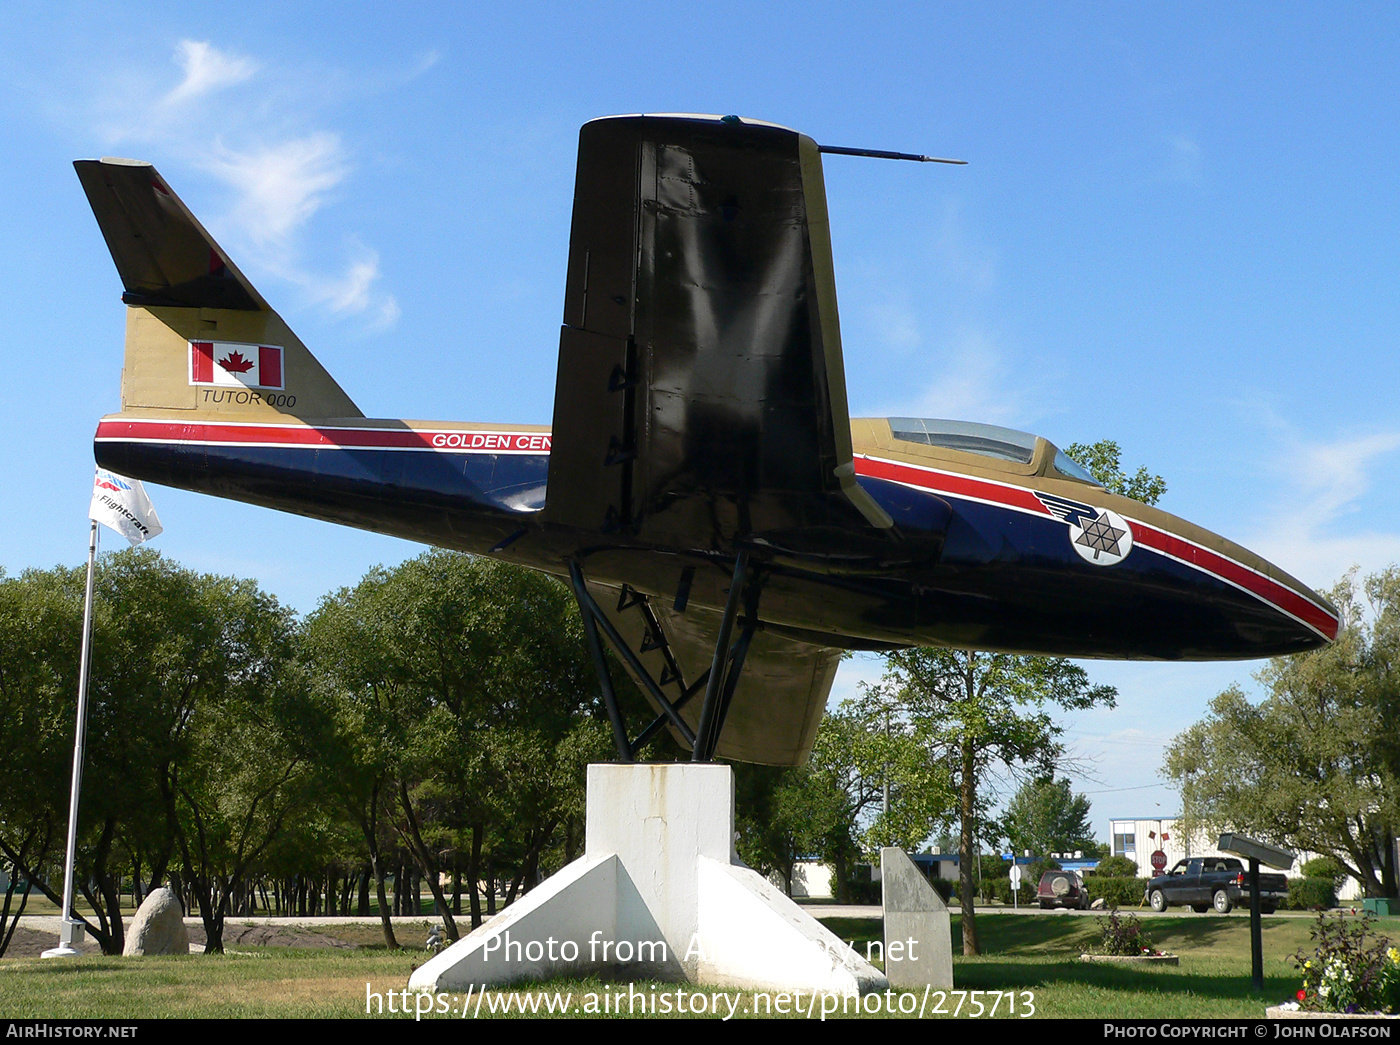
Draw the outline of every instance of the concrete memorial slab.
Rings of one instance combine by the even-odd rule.
[[[892,987],[910,989],[928,987],[945,990],[953,988],[950,916],[945,903],[920,870],[902,849],[888,847],[881,850],[881,871],[884,924],[885,973]]]

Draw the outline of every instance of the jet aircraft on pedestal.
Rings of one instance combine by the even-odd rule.
[[[798,765],[810,751],[842,650],[929,645],[1078,657],[1189,659],[1257,658],[1308,650],[1336,637],[1338,614],[1323,598],[1250,551],[1158,509],[1112,494],[1044,438],[984,424],[919,418],[849,418],[820,146],[789,128],[731,117],[633,116],[594,120],[582,128],[552,427],[366,418],[149,165],[129,160],[80,161],[75,165],[125,286],[127,331],[120,411],[100,420],[95,440],[98,464],[126,475],[522,564],[569,580],[581,605],[624,761],[664,727],[695,755]],[[599,633],[615,646],[659,715],[639,737],[630,740],[612,695]]]

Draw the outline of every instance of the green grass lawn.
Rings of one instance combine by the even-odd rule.
[[[1002,1016],[1014,991],[1017,1016],[1033,1005],[1036,1017],[1108,1017],[1161,1018],[1262,1017],[1265,1007],[1290,998],[1299,985],[1288,956],[1309,943],[1310,919],[1277,917],[1264,920],[1265,991],[1256,995],[1251,984],[1248,921],[1245,917],[1146,918],[1142,921],[1157,946],[1180,955],[1180,966],[1144,969],[1097,966],[1076,960],[1097,938],[1095,919],[1064,916],[1018,916],[987,913],[977,917],[984,955],[961,958],[959,918],[953,917],[956,988],[974,993],[987,1009],[998,996]],[[94,957],[63,961],[0,959],[0,1018],[260,1017],[337,1018],[365,1016],[366,992],[384,997],[403,988],[424,953],[376,949],[374,926],[324,926],[320,930],[362,945],[354,950],[263,948],[221,956],[127,959]],[[827,919],[829,927],[863,953],[866,941],[879,939],[879,919]],[[588,996],[627,994],[627,985],[592,980],[547,984],[543,990],[571,992],[576,1006]],[[681,987],[683,995],[705,994],[725,1014],[729,1002],[718,992]],[[1379,921],[1378,932],[1400,939],[1400,918]],[[653,997],[676,994],[676,985],[639,985]],[[752,996],[739,996],[739,1016]],[[945,998],[944,1007],[951,1011],[959,999]],[[964,997],[964,1015],[970,1014],[970,995]]]

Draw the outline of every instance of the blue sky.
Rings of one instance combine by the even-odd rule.
[[[1310,584],[1326,589],[1353,564],[1368,572],[1400,560],[1397,266],[1396,8],[1382,5],[705,4],[112,4],[11,2],[0,9],[0,184],[8,201],[0,228],[0,274],[10,307],[0,407],[11,434],[0,453],[12,524],[0,560],[7,572],[82,560],[95,420],[117,408],[123,320],[116,275],[69,163],[80,156],[119,155],[150,159],[368,415],[547,424],[550,414],[578,125],[595,116],[634,111],[730,112],[794,126],[821,142],[964,157],[962,169],[827,157],[826,170],[852,413],[948,416],[1031,429],[1061,444],[1109,437],[1170,484],[1162,507],[1253,548]],[[196,569],[250,576],[303,612],[369,567],[418,554],[413,544],[155,487],[163,552]],[[1109,816],[1174,813],[1177,796],[1155,783],[1163,742],[1201,717],[1211,696],[1259,665],[1091,664],[1092,678],[1119,686],[1118,710],[1077,715],[1069,725],[1101,837]],[[843,666],[837,696],[880,674],[878,661]]]

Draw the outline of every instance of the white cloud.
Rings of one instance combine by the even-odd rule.
[[[959,333],[954,344],[940,351],[938,356],[949,361],[938,376],[914,398],[897,402],[882,411],[887,415],[945,418],[1011,425],[1027,423],[1026,404],[1030,400],[1025,390],[1010,373],[993,338],[983,331],[971,329]]]
[[[183,76],[173,88],[162,89],[159,78],[137,69],[124,76],[125,90],[99,98],[93,107],[114,146],[141,142],[150,158],[180,187],[179,166],[207,172],[228,190],[224,213],[208,223],[231,230],[235,257],[250,275],[260,269],[299,288],[310,303],[336,315],[371,316],[374,327],[392,325],[400,313],[394,298],[378,289],[380,271],[377,253],[354,242],[346,268],[337,275],[303,262],[301,244],[309,223],[353,173],[355,160],[337,132],[313,125],[308,115],[324,98],[320,93],[312,97],[291,72],[255,76],[261,66],[253,58],[231,54],[206,41],[182,40],[173,57]],[[423,72],[437,62],[436,51],[427,53],[416,71]]]
[[[374,288],[379,278],[379,255],[355,241],[351,243],[351,261],[342,275],[334,279],[319,279],[305,285],[313,299],[333,313],[349,315],[369,315],[371,328],[378,329],[392,325],[400,315],[400,309],[394,297],[378,293]]]
[[[354,261],[341,279],[327,286],[326,303],[334,311],[362,312],[369,305],[369,292],[372,285],[378,277],[378,258],[374,257]]]
[[[985,294],[995,288],[997,277],[996,253],[987,245],[978,241],[968,230],[960,204],[951,201],[945,205],[942,221],[934,240],[934,250],[947,278],[960,284],[966,293]]]
[[[1375,471],[1396,466],[1394,455],[1400,448],[1400,432],[1384,432],[1326,442],[1307,442],[1296,438],[1287,452],[1281,455],[1289,467],[1283,474],[1289,487],[1281,503],[1270,514],[1270,522],[1247,543],[1271,561],[1288,564],[1288,570],[1313,586],[1329,587],[1355,564],[1365,573],[1377,571],[1400,561],[1400,532],[1370,529],[1349,533],[1344,532],[1344,518],[1358,511],[1372,486]]]
[[[1315,444],[1301,447],[1291,455],[1299,482],[1312,498],[1305,507],[1314,525],[1321,525],[1348,511],[1355,510],[1355,501],[1368,491],[1371,484],[1369,472],[1380,459],[1400,448],[1400,433],[1380,433],[1333,443]]]
[[[247,151],[238,151],[217,143],[205,166],[238,193],[233,216],[258,244],[284,246],[287,240],[321,207],[326,193],[340,183],[348,173],[348,163],[338,136],[329,132],[319,132],[306,137],[259,145]]]
[[[862,684],[876,686],[882,681],[885,668],[883,657],[877,654],[859,651],[842,662],[838,669],[827,704],[828,708],[833,709],[846,700],[861,700],[864,696]]]
[[[905,301],[890,301],[869,306],[864,310],[874,330],[877,341],[903,355],[920,346],[923,339],[918,315]]]
[[[1159,176],[1162,181],[1195,184],[1201,180],[1203,164],[1203,155],[1200,145],[1192,139],[1182,135],[1173,135],[1164,139],[1167,152],[1164,168]]]
[[[245,81],[258,70],[257,64],[249,59],[233,56],[220,51],[207,42],[184,40],[178,44],[175,59],[185,72],[184,80],[162,99],[163,106],[174,106],[197,98],[207,93]]]

